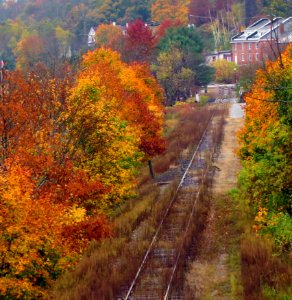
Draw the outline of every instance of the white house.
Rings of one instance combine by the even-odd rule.
[[[88,39],[87,43],[89,47],[94,46],[96,42],[96,33],[94,28],[92,27],[91,27],[89,32],[88,35]]]

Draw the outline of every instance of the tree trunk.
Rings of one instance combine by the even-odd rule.
[[[149,171],[152,179],[156,178],[155,177],[154,170],[153,171],[152,161],[150,160],[148,160]]]

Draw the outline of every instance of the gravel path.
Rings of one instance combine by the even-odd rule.
[[[215,163],[217,171],[215,175],[213,186],[213,199],[209,209],[209,214],[207,224],[202,237],[199,243],[198,253],[195,261],[192,262],[190,268],[187,278],[189,288],[193,291],[193,298],[190,299],[198,300],[203,299],[226,300],[231,299],[231,294],[230,277],[231,275],[228,263],[230,247],[229,241],[230,235],[230,227],[222,228],[219,224],[224,224],[224,221],[227,216],[227,212],[222,214],[222,209],[217,203],[221,197],[237,185],[237,176],[240,169],[240,165],[239,160],[235,153],[237,145],[237,132],[242,127],[244,114],[241,104],[231,104],[229,116],[226,120],[224,131],[224,137],[218,158]]]
[[[233,119],[242,118],[244,117],[244,111],[243,109],[245,105],[244,103],[235,103],[231,106],[229,114],[230,118],[235,118]]]

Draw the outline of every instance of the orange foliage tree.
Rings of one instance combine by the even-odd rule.
[[[45,44],[44,40],[40,37],[36,35],[30,35],[28,36],[23,38],[19,41],[15,50],[15,53],[17,57],[17,67],[20,69],[27,69],[34,66],[33,65],[37,62],[42,60],[41,59],[45,52]]]
[[[120,52],[122,51],[124,42],[122,30],[117,26],[115,26],[111,24],[102,24],[100,25],[99,25],[96,31],[96,43],[97,47],[103,47],[110,48],[113,50]]]
[[[163,110],[162,104],[163,96],[162,91],[146,65],[136,64],[131,66],[121,62],[119,54],[111,50],[102,48],[86,54],[83,58],[82,68],[76,76],[67,65],[60,66],[53,75],[41,64],[36,64],[34,69],[24,74],[19,71],[6,73],[0,96],[0,243],[0,294],[10,298],[32,298],[45,297],[45,290],[60,273],[74,262],[85,249],[91,240],[98,240],[111,234],[111,230],[106,217],[123,201],[133,194],[136,170],[140,162],[164,151],[165,142],[162,136]]]
[[[53,77],[41,66],[36,70],[23,76],[20,72],[11,72],[5,76],[4,92],[2,89],[0,104],[0,143],[1,153],[0,186],[1,191],[0,204],[0,254],[1,258],[0,273],[0,294],[10,298],[22,298],[26,295],[30,299],[38,298],[45,293],[43,288],[47,288],[63,269],[68,267],[80,254],[92,239],[99,239],[110,234],[106,219],[97,213],[90,217],[83,204],[84,200],[94,194],[103,193],[103,187],[99,180],[90,177],[88,171],[76,165],[72,151],[72,144],[68,136],[67,125],[63,115],[67,109],[67,101],[73,81],[66,77]],[[59,75],[69,73],[67,67]]]
[[[189,12],[189,8],[190,0],[179,0],[175,1],[169,0],[155,0],[152,5],[151,8],[151,12],[152,20],[156,22],[161,23],[168,19],[179,21],[183,24],[187,24],[189,16],[188,17]]]
[[[291,251],[291,230],[292,226],[291,215],[291,191],[292,181],[291,172],[292,168],[291,159],[291,143],[292,139],[291,135],[292,119],[291,115],[292,109],[291,103],[292,99],[292,47],[290,45],[277,61],[273,61],[267,62],[265,70],[259,70],[254,84],[250,93],[246,94],[246,115],[245,124],[240,133],[240,140],[241,144],[240,153],[243,165],[243,169],[240,176],[240,181],[241,197],[248,200],[255,213],[255,230],[263,234],[268,234],[274,238],[276,245],[280,251]]]
[[[80,160],[94,177],[100,178],[107,191],[100,203],[107,206],[111,203],[119,203],[129,192],[133,186],[133,172],[138,163],[144,158],[149,158],[164,151],[165,142],[162,136],[163,110],[162,106],[163,94],[161,89],[154,78],[150,74],[149,70],[146,65],[137,64],[130,66],[122,62],[119,54],[108,49],[101,48],[87,54],[83,58],[83,70],[79,73],[77,85],[73,92],[69,108],[70,114],[75,116],[70,131],[76,138],[75,144],[79,145]]]

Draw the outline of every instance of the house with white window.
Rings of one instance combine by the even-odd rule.
[[[262,18],[248,27],[243,31],[232,37],[231,41],[232,59],[236,64],[241,65],[256,63],[270,58],[274,59],[276,54],[283,50],[287,45],[287,44],[292,42],[292,17],[286,18],[277,17],[272,20],[268,18]]]
[[[215,51],[211,53],[207,53],[205,56],[206,63],[210,65],[213,62],[224,59],[230,62],[232,59],[231,51],[229,50],[222,50],[220,51]]]

